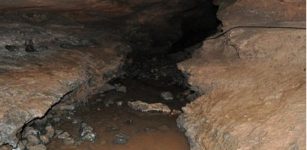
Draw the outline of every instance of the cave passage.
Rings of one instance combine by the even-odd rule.
[[[18,11],[3,11],[6,20],[11,23],[18,22],[26,22],[26,25],[20,23],[21,30],[30,30],[31,34],[25,33],[26,43],[22,40],[2,45],[9,53],[18,52],[20,56],[29,53],[33,55],[56,48],[72,51],[77,50],[98,49],[109,42],[105,39],[113,39],[128,44],[129,50],[119,48],[118,54],[124,57],[124,62],[118,71],[105,74],[106,78],[112,79],[83,102],[66,102],[62,100],[47,112],[44,117],[32,121],[23,127],[16,150],[41,150],[45,149],[56,150],[81,150],[85,149],[100,150],[139,150],[143,149],[154,150],[189,150],[189,144],[183,132],[177,128],[176,119],[182,112],[182,108],[202,94],[197,87],[191,87],[187,82],[188,74],[181,72],[177,67],[177,63],[190,58],[193,51],[199,47],[205,38],[217,32],[220,23],[216,17],[217,7],[207,0],[197,0],[183,3],[177,6],[163,3],[141,3],[134,7],[134,13],[139,13],[136,20],[132,14],[120,15],[121,11],[108,17],[108,12],[103,12],[87,10],[81,10],[62,11],[62,15],[55,11],[48,11],[37,9],[22,9]],[[52,28],[52,32],[48,31],[53,37],[51,41],[40,39],[46,28]],[[125,5],[134,5],[127,2],[116,1],[114,7],[119,7]],[[146,16],[156,9],[158,18],[153,15]],[[146,21],[147,17],[152,17],[152,21]],[[25,46],[25,52],[20,52],[23,46]],[[67,20],[66,16],[73,18],[72,20]],[[59,32],[54,34],[53,30]]]

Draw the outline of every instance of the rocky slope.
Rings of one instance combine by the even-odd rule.
[[[190,74],[189,80],[190,84],[199,86],[204,94],[195,101],[188,105],[184,109],[184,114],[179,117],[177,121],[179,126],[185,129],[191,145],[191,150],[220,150],[279,149],[305,149],[305,121],[306,92],[305,69],[306,62],[305,53],[306,46],[305,43],[306,37],[304,29],[284,28],[264,28],[266,27],[249,28],[240,27],[231,30],[216,38],[208,39],[204,41],[202,47],[195,52],[192,58],[178,65],[181,70]],[[291,21],[306,22],[301,8],[298,4],[302,5],[306,2],[300,1],[296,2],[280,1],[261,1],[255,5],[250,1],[242,1],[238,0],[224,6],[218,13],[223,23],[225,23],[224,29],[228,29],[235,26],[246,25],[250,24],[249,20],[253,20],[253,25],[263,25],[263,23],[279,26],[281,21],[299,26],[301,25]],[[266,16],[260,14],[268,8],[272,8],[271,12],[273,19],[269,20]],[[287,11],[280,11],[284,7],[298,8]],[[247,11],[251,6],[255,9],[243,14],[239,11]],[[273,9],[271,4],[276,4]],[[288,14],[292,14],[291,18]]]

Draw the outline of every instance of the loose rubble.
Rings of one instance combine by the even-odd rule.
[[[87,123],[83,123],[81,124],[80,135],[82,140],[87,141],[94,142],[96,138],[96,134],[93,132],[93,128],[86,124]]]

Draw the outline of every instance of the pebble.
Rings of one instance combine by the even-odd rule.
[[[123,102],[122,101],[118,101],[116,102],[117,106],[122,106],[123,104]]]
[[[127,88],[124,86],[121,86],[117,87],[116,91],[120,92],[125,93],[127,92]]]
[[[70,137],[70,134],[68,132],[64,132],[60,134],[56,137],[59,139],[65,139]]]
[[[75,124],[79,123],[80,122],[76,119],[73,119],[72,123]]]
[[[53,127],[51,125],[47,125],[45,128],[46,132],[46,136],[50,138],[51,138],[55,135],[55,131]]]
[[[38,144],[40,145],[28,146],[27,145],[27,149],[30,150],[47,150],[46,146],[42,144]]]
[[[126,144],[128,142],[129,136],[123,133],[118,133],[120,134],[116,134],[114,139],[113,142],[115,144]]]
[[[64,132],[63,130],[55,130],[55,136],[58,136]]]
[[[173,100],[174,98],[171,92],[167,91],[166,92],[162,92],[161,95],[162,98],[167,101]]]
[[[64,144],[69,145],[71,145],[75,143],[75,140],[73,138],[69,137],[64,139],[63,140]]]
[[[82,123],[81,126],[81,130],[80,128],[81,133],[80,136],[81,134],[81,139],[85,141],[87,141],[94,142],[96,138],[96,134],[93,132],[93,128],[86,124],[87,123]]]
[[[40,143],[40,141],[38,137],[34,135],[28,135],[26,138],[28,142],[28,145],[36,145]]]
[[[110,84],[106,83],[107,84],[104,84],[100,90],[102,92],[104,92],[116,89],[116,87]]]
[[[54,117],[53,120],[53,122],[58,123],[56,122],[60,122],[61,119],[58,117]]]
[[[59,106],[59,109],[62,110],[66,110],[70,111],[75,109],[75,106],[72,104],[68,105],[63,105]]]
[[[40,137],[39,137],[42,143],[46,144],[49,143],[49,137],[46,135],[40,135]]]
[[[114,101],[110,99],[109,99],[105,101],[104,100],[104,104],[107,108],[108,107],[113,104],[114,104]]]

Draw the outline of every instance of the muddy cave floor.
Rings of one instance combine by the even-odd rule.
[[[112,81],[108,84],[98,93],[92,96],[86,103],[75,105],[64,105],[50,111],[46,115],[43,119],[37,120],[24,127],[19,144],[20,147],[25,147],[29,150],[33,149],[68,150],[132,150],[189,150],[189,144],[187,139],[177,126],[176,121],[181,109],[188,101],[186,97],[191,95],[191,90],[174,84],[165,84],[165,81],[139,80],[141,79],[124,78],[126,79],[117,79]],[[127,104],[134,101],[141,101],[147,104],[158,103],[162,103],[166,105],[170,108],[171,112],[164,113],[155,111],[143,112],[131,108]]]

